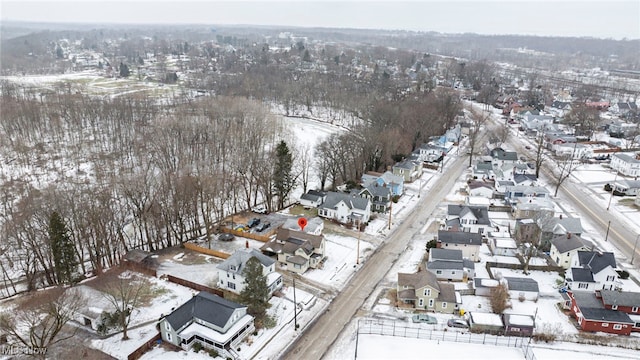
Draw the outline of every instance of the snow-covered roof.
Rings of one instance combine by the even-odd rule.
[[[476,324],[483,325],[498,326],[503,327],[503,322],[499,314],[488,313],[470,312],[471,322]]]

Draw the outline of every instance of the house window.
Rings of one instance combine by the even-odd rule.
[[[434,306],[434,299],[429,299],[428,306],[429,308],[430,306],[430,308]]]
[[[227,285],[228,288],[233,289],[235,290],[236,288],[235,283],[231,282],[228,282]]]
[[[612,305],[612,310],[617,310],[618,309],[618,305]]]
[[[588,284],[586,283],[579,283],[578,286],[579,289],[586,289],[588,288]]]
[[[167,336],[167,340],[171,342],[172,341],[172,337],[171,333],[167,333],[166,336]]]
[[[608,277],[607,275],[607,280],[605,281],[615,281],[615,276],[609,275]]]
[[[430,297],[431,295],[431,289],[424,289],[424,296]]]
[[[620,330],[622,329],[622,325],[620,324],[614,324],[613,327],[614,330]]]
[[[442,308],[445,309],[447,308],[447,302],[442,302]]]
[[[632,307],[632,311],[633,313],[637,313],[638,312],[638,308],[639,307],[636,306]]]
[[[436,274],[439,275],[443,274],[442,273],[442,271],[440,270],[436,270]]]
[[[172,330],[171,329],[168,321],[165,321],[165,329],[168,331]]]
[[[602,323],[602,327],[609,327],[609,323]]]
[[[424,299],[420,298],[419,301],[418,306],[420,307],[424,306]]]

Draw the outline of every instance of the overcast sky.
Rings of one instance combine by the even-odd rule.
[[[399,2],[395,1],[321,1],[294,0],[290,1],[180,1],[122,0],[102,1],[92,0],[76,1],[30,0],[10,1],[0,0],[1,20],[53,22],[112,23],[229,24],[273,25],[383,29],[394,29],[456,33],[470,32],[484,34],[523,34],[547,36],[584,36],[620,39],[640,39],[640,0],[621,0],[615,1],[597,0],[541,0],[537,1],[511,0],[491,1],[483,0],[419,0]]]

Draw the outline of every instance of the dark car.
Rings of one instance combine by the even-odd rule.
[[[229,233],[223,233],[217,238],[221,241],[230,241],[234,240],[235,236],[233,234]]]
[[[254,218],[250,220],[247,225],[248,225],[249,228],[252,228],[260,224],[260,219],[258,218]]]
[[[447,326],[451,327],[460,328],[467,328],[469,327],[465,320],[457,319],[449,319],[447,322]]]
[[[262,222],[256,226],[256,231],[260,232],[265,230],[270,227],[270,222]]]

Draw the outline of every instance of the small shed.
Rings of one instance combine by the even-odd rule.
[[[491,296],[491,291],[499,285],[499,281],[494,279],[486,278],[474,278],[474,283],[473,283],[475,291],[475,296],[483,296],[487,297]]]
[[[535,322],[533,317],[529,315],[503,314],[503,319],[504,325],[505,335],[516,336],[532,336],[535,326]]]
[[[490,248],[493,254],[497,256],[509,256],[513,257],[516,256],[517,250],[517,246],[516,241],[509,237],[491,237],[488,242]]]
[[[512,299],[536,301],[539,296],[539,288],[538,284],[535,280],[531,278],[509,277],[503,277],[507,282],[507,286],[510,297]]]
[[[489,313],[469,312],[469,322],[471,331],[479,332],[497,334],[504,332],[504,325],[501,316],[498,314]]]

